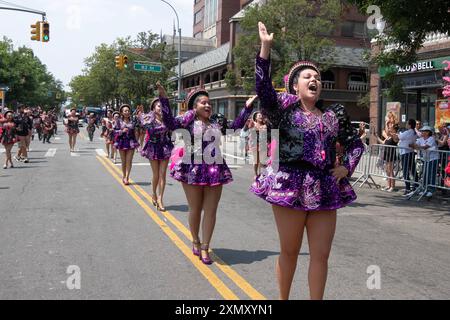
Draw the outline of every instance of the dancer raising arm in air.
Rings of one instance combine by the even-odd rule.
[[[338,104],[323,109],[319,102],[322,86],[320,71],[316,65],[309,61],[300,61],[293,66],[286,82],[287,93],[277,95],[273,87],[270,72],[270,52],[274,36],[268,33],[264,24],[259,22],[259,32],[262,45],[260,53],[256,59],[256,90],[260,99],[262,111],[267,116],[274,129],[279,129],[278,153],[280,158],[273,162],[278,164],[278,171],[271,166],[253,184],[251,191],[272,205],[279,234],[281,251],[276,268],[281,300],[289,299],[292,283],[303,238],[304,229],[306,228],[310,250],[309,284],[311,300],[321,300],[324,296],[328,271],[328,260],[335,232],[337,215],[336,210],[346,206],[355,200],[356,196],[348,180],[354,171],[364,151],[364,146],[352,126],[343,106]],[[336,147],[337,143],[344,147],[345,153],[343,163],[336,163]]]
[[[157,87],[159,91],[164,123],[170,130],[185,129],[189,132],[191,143],[197,136],[204,137],[200,146],[187,145],[185,150],[193,150],[187,163],[180,161],[175,164],[171,170],[171,176],[176,180],[182,183],[190,209],[189,221],[191,234],[193,239],[193,254],[199,257],[204,264],[209,265],[213,263],[209,255],[209,248],[216,222],[216,215],[224,184],[232,183],[232,174],[221,154],[220,148],[211,149],[211,142],[205,140],[212,136],[216,139],[221,136],[225,128],[212,117],[212,109],[207,91],[203,89],[194,90],[187,97],[188,112],[180,117],[174,118],[171,112],[166,93],[163,87],[158,82]],[[242,129],[254,108],[249,104],[231,125],[231,129]],[[219,161],[212,163],[204,161],[207,156],[211,156]],[[201,241],[199,236],[202,217],[204,211],[202,227],[203,236]]]

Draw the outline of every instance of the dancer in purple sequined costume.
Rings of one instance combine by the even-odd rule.
[[[158,84],[163,113],[163,121],[170,130],[185,129],[190,143],[186,146],[184,159],[175,163],[171,171],[171,176],[182,183],[190,209],[189,221],[191,234],[193,239],[193,254],[200,257],[203,263],[208,265],[213,263],[209,255],[209,246],[215,226],[217,209],[222,193],[223,185],[230,183],[232,179],[232,175],[217,146],[225,128],[216,120],[212,116],[212,109],[207,91],[200,89],[191,92],[187,98],[188,112],[182,116],[177,118],[173,117],[164,89]],[[241,129],[252,112],[252,105],[248,105],[231,125],[232,129]],[[199,232],[203,210],[204,212],[202,228],[203,232],[203,238],[200,242]],[[197,143],[196,138],[204,139]]]
[[[139,143],[137,141],[135,131],[135,125],[131,118],[131,107],[128,105],[123,105],[120,109],[120,113],[121,117],[115,122],[114,127],[114,132],[115,138],[114,147],[119,151],[122,163],[123,178],[123,182],[125,185],[129,185],[129,181],[135,149],[139,147]]]
[[[279,157],[278,166],[269,167],[252,185],[251,191],[272,205],[279,233],[281,250],[277,265],[277,272],[281,300],[288,299],[305,228],[306,226],[310,251],[309,283],[311,299],[323,299],[328,271],[328,261],[336,226],[336,210],[346,206],[355,200],[356,196],[348,180],[354,171],[363,153],[364,146],[354,130],[342,105],[335,105],[323,109],[318,102],[322,88],[320,72],[316,65],[308,61],[300,61],[293,66],[286,82],[287,94],[277,94],[273,88],[270,73],[270,52],[274,34],[269,35],[264,24],[259,22],[259,28],[262,45],[260,54],[256,60],[256,90],[261,102],[263,113],[267,115],[274,129],[279,129],[278,153]],[[336,163],[336,148],[337,142],[345,148],[345,157],[343,163]]]
[[[152,199],[154,207],[155,206],[161,211],[166,211],[163,203],[164,193],[166,185],[166,178],[169,161],[174,146],[171,139],[171,132],[164,123],[162,117],[162,111],[160,99],[155,99],[151,104],[149,114],[141,113],[139,117],[139,121],[146,132],[145,143],[143,149],[142,147],[141,155],[149,160],[151,165],[153,175],[152,188],[153,194]],[[158,189],[159,187],[159,194],[157,194]]]

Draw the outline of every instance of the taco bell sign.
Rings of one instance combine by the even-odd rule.
[[[423,62],[418,62],[408,66],[404,67],[397,66],[397,72],[398,74],[407,73],[411,73],[424,71],[433,70],[435,69],[434,61],[425,61]]]

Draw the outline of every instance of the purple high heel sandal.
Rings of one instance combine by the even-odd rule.
[[[200,257],[201,255],[201,250],[197,249],[196,247],[200,246],[202,244],[199,242],[193,242],[193,247],[192,251],[194,256],[196,256]]]
[[[200,255],[199,257],[203,264],[208,265],[212,265],[213,263],[209,256],[209,246],[206,246],[202,245]],[[201,253],[204,251],[208,253],[208,256],[205,258],[204,259]]]

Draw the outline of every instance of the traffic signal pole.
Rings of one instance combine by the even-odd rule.
[[[0,10],[16,11],[29,13],[41,15],[42,16],[42,20],[45,21],[46,19],[46,13],[41,11],[33,10],[29,10],[16,8],[4,7],[0,7]]]

